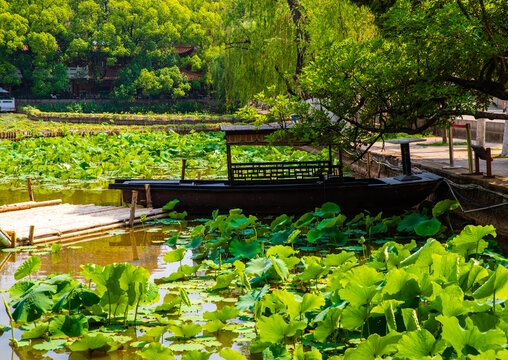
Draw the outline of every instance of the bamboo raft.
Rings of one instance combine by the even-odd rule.
[[[113,206],[97,206],[92,204],[84,205],[61,204],[60,200],[39,203],[33,202],[0,206],[0,229],[11,238],[14,233],[17,241],[17,245],[45,243],[68,241],[73,238],[86,236],[129,225],[131,217],[132,208]],[[141,208],[136,208],[133,223],[138,225],[141,221],[141,216],[146,215],[146,221],[164,216],[161,209]]]

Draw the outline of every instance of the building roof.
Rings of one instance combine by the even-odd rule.
[[[203,74],[189,71],[185,69],[180,69],[180,72],[186,76],[188,80],[199,80],[203,78]]]
[[[173,50],[174,49],[176,53],[181,55],[186,54],[193,51],[194,49],[194,47],[192,46],[173,46]]]

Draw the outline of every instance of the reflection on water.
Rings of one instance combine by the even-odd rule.
[[[49,200],[62,199],[63,203],[78,204],[91,204],[107,206],[117,206],[122,204],[121,197],[121,191],[117,190],[85,189],[74,189],[55,187],[36,187],[34,189],[34,197],[36,201],[44,201]],[[21,187],[20,184],[8,185],[4,184],[0,186],[0,205],[24,202],[29,201],[29,196],[26,187]]]
[[[160,243],[166,236],[161,229],[153,233],[153,228],[148,231],[140,230],[118,235],[106,235],[98,239],[65,246],[62,250],[54,254],[41,255],[42,265],[34,277],[43,277],[55,273],[73,273],[72,277],[83,279],[79,276],[81,264],[94,263],[102,266],[112,263],[129,262],[137,266],[141,265],[150,271],[152,279],[167,276],[178,269],[179,263],[168,264],[163,261],[164,254],[173,248]],[[0,359],[65,359],[76,360],[92,358],[89,354],[51,351],[46,353],[25,347],[13,351],[8,343],[11,336],[10,331],[3,334],[0,338]],[[15,283],[14,272],[31,254],[27,253],[10,253],[0,252],[0,289],[8,289]],[[109,359],[113,360],[132,359],[141,359],[133,353],[137,350],[127,346],[122,350],[109,353],[95,352],[92,359]],[[237,335],[224,333],[219,335],[218,340],[228,347],[246,353],[248,348],[246,343],[232,343],[232,338]],[[200,312],[212,311],[227,304],[204,302]],[[0,313],[0,323],[2,327],[9,324],[9,319],[2,306]],[[194,265],[191,250],[187,252],[181,264]],[[131,328],[124,334],[135,338],[137,333]],[[15,338],[20,340],[22,332],[15,328]],[[214,354],[210,359],[219,359],[218,355]],[[166,291],[160,289],[161,299]],[[8,292],[3,294],[8,299]],[[191,298],[198,295],[189,294]],[[165,226],[164,230],[169,230]],[[167,340],[164,345],[168,345]]]

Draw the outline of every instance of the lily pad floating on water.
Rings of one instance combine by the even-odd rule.
[[[122,235],[128,233],[124,230],[114,230],[106,232],[111,235]]]
[[[59,349],[64,349],[66,342],[67,344],[67,340],[63,339],[54,339],[38,344],[32,345],[33,349],[37,350],[48,351],[53,351]]]
[[[196,343],[192,342],[194,343],[175,344],[171,344],[168,348],[176,352],[182,352],[195,350],[198,351],[205,349],[205,345],[204,345],[200,343]]]

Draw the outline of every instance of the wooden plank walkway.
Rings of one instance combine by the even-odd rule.
[[[57,205],[0,213],[0,228],[5,231],[10,232],[15,231],[18,239],[25,243],[27,242],[31,225],[35,226],[34,237],[34,243],[58,241],[62,239],[74,236],[81,236],[93,232],[102,231],[123,226],[128,224],[130,216],[130,208],[113,206],[97,206],[92,204],[84,205],[61,204]],[[141,215],[146,214],[147,220],[163,216],[162,209],[138,208],[136,210],[135,223],[139,223]]]

